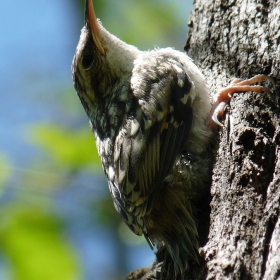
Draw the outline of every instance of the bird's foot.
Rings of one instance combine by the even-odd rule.
[[[252,84],[263,82],[265,80],[269,80],[272,84],[274,88],[275,86],[274,79],[268,76],[264,75],[257,75],[252,78],[247,80],[238,79],[234,79],[230,85],[224,88],[217,93],[216,98],[211,110],[206,124],[209,129],[213,130],[215,126],[223,126],[219,119],[224,113],[225,106],[230,102],[231,96],[232,93],[253,91],[256,92],[267,92],[272,94],[271,90],[266,87],[261,86]]]

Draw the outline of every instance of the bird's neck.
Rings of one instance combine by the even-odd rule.
[[[133,67],[133,63],[136,58],[141,54],[140,50],[134,46],[125,43],[115,36],[110,33],[100,24],[100,33],[102,40],[102,44],[104,45],[106,53],[106,59],[114,73],[118,74],[121,76],[126,73],[131,73]]]

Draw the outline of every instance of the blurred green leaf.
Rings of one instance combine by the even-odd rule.
[[[97,152],[96,146],[94,142],[94,138],[88,127],[84,127],[80,129],[68,129],[62,126],[54,125],[40,124],[32,127],[31,134],[31,141],[41,148],[53,159],[54,163],[62,167],[68,167],[72,169],[78,169],[92,167],[93,163],[101,167],[99,156]]]
[[[9,260],[11,264],[11,270],[12,279],[19,280],[62,280],[79,279],[79,267],[77,258],[72,249],[61,233],[61,225],[59,221],[55,216],[44,213],[40,207],[23,206],[18,204],[9,204],[9,206],[1,207],[0,230],[0,245],[6,256]]]
[[[14,172],[13,175],[20,177],[19,184],[19,191],[20,196],[26,195],[25,199],[28,199],[28,197],[33,200],[33,199],[37,200],[39,196],[42,200],[49,199],[50,192],[57,189],[57,186],[67,185],[69,179],[69,175],[55,170],[49,166],[45,164],[45,165],[41,162],[36,162],[36,164],[31,165],[25,169],[18,170],[18,172]]]
[[[109,195],[105,197],[100,199],[99,200],[94,202],[93,207],[93,211],[97,214],[98,222],[105,225],[110,226],[114,228],[118,227],[121,222],[122,224],[122,220],[121,217],[117,212],[114,207],[114,205],[111,196],[110,197]]]
[[[130,23],[124,25],[127,27],[120,29],[117,24],[113,25],[119,30],[112,30],[113,35],[122,30],[121,38],[125,41],[141,48],[141,49],[154,48],[154,45],[161,47],[171,46],[176,41],[172,38],[176,32],[176,27],[179,23],[179,19],[175,16],[174,7],[171,3],[159,3],[159,1],[127,1],[126,5],[123,5],[123,8],[121,12],[120,20]],[[168,41],[170,45],[166,45]]]
[[[11,170],[8,164],[6,159],[1,155],[0,156],[0,196],[4,186],[5,182],[7,181],[11,174]]]

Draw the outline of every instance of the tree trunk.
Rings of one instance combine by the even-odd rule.
[[[219,145],[213,172],[211,192],[212,196],[210,222],[209,240],[202,250],[207,264],[207,279],[277,279],[280,275],[280,221],[279,217],[280,189],[280,162],[279,91],[279,83],[271,95],[267,93],[257,93],[253,92],[234,94],[227,112],[223,127],[220,132]],[[213,97],[220,87],[226,87],[232,79],[236,77],[246,79],[258,74],[264,74],[269,75],[279,80],[280,42],[280,1],[241,1],[212,1],[202,0],[196,2],[190,20],[191,29],[186,46],[188,53],[202,70],[208,81]]]
[[[280,279],[280,164],[279,85],[280,57],[280,1],[250,0],[225,0],[219,1],[197,0],[194,4],[189,23],[190,28],[185,50],[203,72],[209,85],[212,98],[219,89],[228,85],[235,78],[247,79],[259,74],[265,74],[273,77],[277,83],[275,90],[270,83],[264,84],[273,90],[273,94],[251,92],[234,94],[225,113],[224,125],[217,137],[217,152],[213,172],[211,192],[212,197],[208,241],[199,251],[206,262],[197,269],[191,269],[188,279]],[[139,270],[138,277],[133,278],[132,273],[128,279],[154,279]]]

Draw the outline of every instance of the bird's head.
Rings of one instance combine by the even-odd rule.
[[[72,64],[72,75],[74,86],[88,116],[90,116],[90,113],[96,102],[101,100],[110,94],[115,84],[130,76],[133,68],[133,62],[140,53],[140,52],[136,47],[127,44],[108,32],[102,25],[95,15],[91,0],[86,0],[85,13],[85,26],[82,28],[80,38]]]

